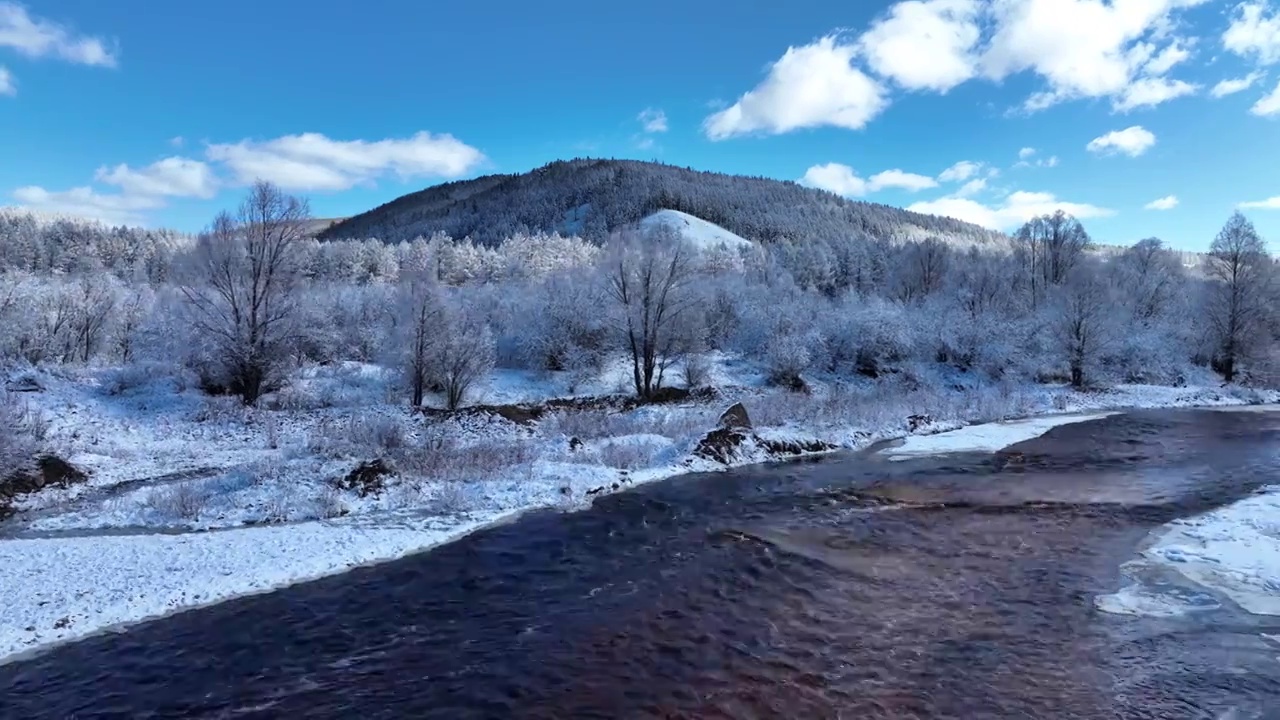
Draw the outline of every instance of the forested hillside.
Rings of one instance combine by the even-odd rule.
[[[1001,234],[958,220],[915,213],[884,205],[848,200],[828,192],[768,178],[737,176],[647,162],[623,160],[579,159],[555,162],[524,174],[490,176],[439,185],[403,197],[335,224],[321,234],[321,239],[379,238],[390,243],[440,233],[456,238],[470,237],[477,244],[491,246],[519,232],[576,234],[597,245],[612,232],[660,210],[676,210],[701,218],[751,240],[766,243],[788,240],[799,243],[868,238],[878,240],[916,240],[931,236],[959,245],[989,244],[1005,237]]]

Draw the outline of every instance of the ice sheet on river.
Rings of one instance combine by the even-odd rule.
[[[1206,514],[1174,522],[1165,527],[1134,564],[1140,576],[1144,564],[1173,570],[1197,585],[1226,598],[1247,612],[1259,615],[1280,616],[1280,486],[1270,486],[1258,494]],[[1100,610],[1121,614],[1157,616],[1180,614],[1178,601],[1152,588],[1130,586],[1113,595],[1101,596],[1095,601]]]
[[[996,452],[1011,445],[1038,437],[1058,426],[1100,419],[1117,413],[1107,412],[1097,413],[1049,416],[997,423],[967,426],[956,430],[932,435],[909,436],[899,444],[884,451],[887,457],[892,460],[959,452]]]

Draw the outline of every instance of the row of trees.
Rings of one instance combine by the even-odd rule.
[[[567,238],[520,236],[507,243],[501,271],[477,275],[441,271],[466,248],[439,237],[395,245],[394,271],[372,278],[316,274],[307,203],[260,182],[233,214],[222,213],[188,248],[176,253],[162,283],[98,272],[0,273],[0,323],[14,330],[0,340],[0,356],[34,362],[121,362],[181,359],[198,373],[207,389],[236,393],[248,404],[282,385],[297,363],[354,360],[389,364],[402,369],[405,397],[416,406],[438,391],[451,409],[494,367],[568,371],[571,377],[590,377],[619,355],[631,361],[633,391],[647,397],[672,382],[672,368],[685,368],[684,381],[699,382],[696,359],[711,351],[731,352],[763,364],[776,382],[797,387],[812,373],[872,377],[894,374],[922,382],[967,382],[985,378],[1068,381],[1080,387],[1099,379],[1178,383],[1197,366],[1212,367],[1227,381],[1264,376],[1278,328],[1276,266],[1248,219],[1234,214],[1215,239],[1205,267],[1190,268],[1154,237],[1114,255],[1091,254],[1088,234],[1078,221],[1061,213],[1033,219],[1015,235],[1013,249],[959,249],[935,239],[899,244],[843,243],[840,257],[807,256],[799,243],[706,253],[669,231],[613,233],[603,248]]]

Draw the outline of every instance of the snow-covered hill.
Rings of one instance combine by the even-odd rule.
[[[731,249],[753,246],[752,242],[720,226],[689,214],[674,210],[664,209],[656,212],[642,219],[638,224],[640,229],[646,231],[664,227],[672,230],[700,249],[707,250],[718,247]]]
[[[582,158],[555,162],[523,174],[485,176],[428,187],[337,223],[320,233],[322,240],[377,238],[392,243],[444,233],[453,238],[470,237],[475,244],[493,246],[518,232],[576,234],[595,244],[603,244],[614,230],[630,226],[663,209],[676,209],[716,224],[748,240],[766,245],[783,238],[800,245],[829,244],[834,237],[898,243],[924,235],[963,247],[1008,242],[1003,234],[955,219],[921,214],[885,205],[852,200],[790,181],[707,172],[650,162]]]

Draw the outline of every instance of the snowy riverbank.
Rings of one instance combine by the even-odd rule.
[[[280,587],[419,552],[535,508],[583,508],[599,493],[723,465],[691,454],[729,402],[744,401],[762,437],[817,441],[852,450],[886,439],[916,435],[889,454],[929,454],[966,450],[993,451],[1067,423],[1090,419],[1105,408],[1228,405],[1259,400],[1255,394],[1208,389],[1119,386],[1103,393],[1079,394],[1058,387],[990,388],[951,393],[893,395],[878,389],[817,388],[812,398],[766,390],[726,363],[718,370],[722,384],[716,399],[621,410],[585,410],[552,414],[528,425],[489,415],[435,420],[381,400],[377,368],[355,367],[339,381],[313,374],[310,392],[341,396],[313,406],[247,411],[153,379],[125,392],[100,386],[103,379],[40,377],[45,390],[29,399],[50,418],[49,441],[92,474],[85,485],[42,492],[22,499],[0,545],[0,660],[161,615]],[[382,491],[365,496],[332,483],[362,460],[393,456],[403,468]],[[555,392],[524,378],[498,378],[488,401],[518,401]],[[969,421],[1047,413],[1056,417],[963,427]],[[734,463],[770,458],[745,455]],[[343,401],[350,394],[376,400]]]

